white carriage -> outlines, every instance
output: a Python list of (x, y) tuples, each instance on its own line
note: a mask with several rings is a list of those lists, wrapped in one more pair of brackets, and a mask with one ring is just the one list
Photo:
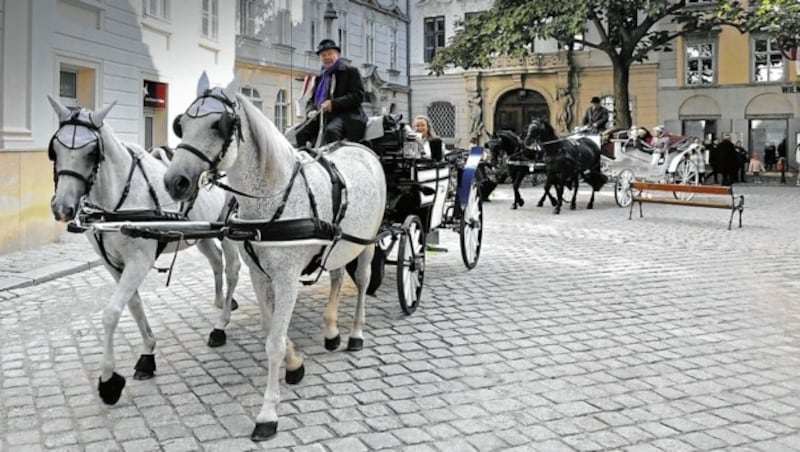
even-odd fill
[[(601, 170), (614, 181), (615, 202), (621, 207), (628, 207), (632, 201), (631, 182), (635, 180), (653, 182), (693, 185), (700, 185), (700, 175), (704, 173), (707, 161), (701, 144), (695, 143), (692, 137), (669, 135), (664, 136), (669, 140), (668, 146), (658, 147), (649, 145), (636, 138), (637, 127), (633, 127), (630, 131), (621, 131), (613, 132), (607, 142), (601, 145)], [(675, 199), (690, 199), (695, 193), (674, 192)], [(594, 138), (600, 146), (601, 137), (597, 134)]]

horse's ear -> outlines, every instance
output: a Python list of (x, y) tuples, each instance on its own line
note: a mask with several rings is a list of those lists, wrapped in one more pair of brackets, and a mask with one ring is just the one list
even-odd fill
[(48, 99), (51, 105), (58, 116), (60, 121), (68, 119), (71, 113), (69, 109), (61, 104), (57, 101), (53, 99), (50, 95), (47, 95), (47, 99)]
[(228, 99), (234, 100), (239, 88), (241, 77), (240, 71), (236, 71), (233, 79), (223, 90), (223, 92)]
[(197, 97), (203, 96), (204, 93), (209, 89), (210, 85), (209, 79), (207, 74), (204, 70), (198, 81), (197, 90)]
[(90, 118), (92, 123), (95, 127), (101, 127), (105, 118), (110, 111), (115, 105), (117, 102), (115, 99), (111, 104), (104, 108), (90, 114)]

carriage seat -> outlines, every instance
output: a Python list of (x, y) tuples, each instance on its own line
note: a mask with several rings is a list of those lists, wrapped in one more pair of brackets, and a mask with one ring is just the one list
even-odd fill
[(401, 121), (403, 116), (400, 112), (396, 114), (391, 114), (375, 116), (372, 116), (368, 118), (367, 124), (364, 136), (364, 140), (371, 141), (384, 137), (388, 133), (390, 133), (400, 128)]

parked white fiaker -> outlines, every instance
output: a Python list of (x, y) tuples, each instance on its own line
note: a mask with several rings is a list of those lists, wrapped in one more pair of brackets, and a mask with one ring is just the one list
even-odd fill
[[(630, 130), (619, 130), (610, 132), (608, 141), (603, 143), (600, 135), (586, 135), (597, 141), (601, 148), (601, 170), (614, 181), (615, 202), (621, 207), (628, 207), (632, 201), (631, 182), (635, 180), (642, 181), (694, 185), (700, 185), (700, 174), (704, 174), (706, 162), (701, 143), (695, 143), (692, 137), (673, 135), (664, 135), (670, 141), (666, 147), (652, 146), (637, 138), (638, 127), (633, 126)], [(674, 195), (676, 199), (691, 199), (693, 193), (676, 193)]]

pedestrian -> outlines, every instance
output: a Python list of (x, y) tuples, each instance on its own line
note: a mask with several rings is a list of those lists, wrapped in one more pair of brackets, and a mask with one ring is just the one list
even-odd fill
[(773, 171), (777, 162), (776, 151), (776, 146), (772, 144), (765, 146), (764, 153), (764, 158), (763, 160), (765, 168), (765, 171)]
[[(364, 100), (365, 92), (360, 72), (356, 67), (350, 66), (340, 59), (341, 50), (332, 39), (323, 39), (317, 47), (316, 52), (320, 57), (322, 68), (320, 74), (315, 81), (307, 107), (309, 117), (313, 111), (324, 115), (324, 142), (331, 143), (345, 139), (355, 142), (363, 139), (367, 121), (367, 117), (361, 105)], [(319, 120), (311, 120), (297, 132), (296, 141), (299, 146), (303, 146), (310, 142), (315, 142), (319, 129)]]
[(590, 106), (586, 111), (583, 120), (583, 125), (589, 128), (592, 133), (601, 133), (606, 130), (609, 117), (607, 109), (601, 105), (600, 97), (595, 96), (591, 98)]
[(717, 138), (712, 136), (710, 142), (706, 145), (709, 155), (709, 163), (711, 167), (711, 172), (708, 176), (708, 179), (712, 180), (714, 184), (719, 184), (717, 176), (722, 174), (721, 167), (722, 164), (719, 155), (717, 148), (718, 146), (718, 142)]
[(797, 145), (795, 149), (795, 162), (798, 166), (797, 171), (797, 178), (796, 185), (800, 187), (800, 143), (797, 143)]
[(766, 170), (760, 159), (759, 152), (753, 152), (748, 166), (748, 172), (752, 173), (754, 183), (761, 184), (762, 182), (760, 174)]
[(737, 151), (738, 157), (738, 182), (745, 183), (746, 181), (745, 174), (747, 170), (749, 159), (748, 151), (744, 148), (741, 140), (737, 140), (735, 147)]
[(738, 154), (729, 134), (725, 134), (722, 140), (717, 147), (718, 156), (720, 168), (720, 172), (722, 175), (722, 185), (731, 186), (735, 181), (736, 176), (738, 173)]

